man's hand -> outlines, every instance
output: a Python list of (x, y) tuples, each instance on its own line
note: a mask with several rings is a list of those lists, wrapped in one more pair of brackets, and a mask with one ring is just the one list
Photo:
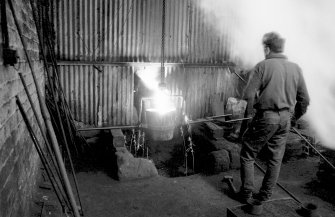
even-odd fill
[(296, 119), (294, 115), (291, 117), (291, 127), (295, 127), (296, 125), (297, 120)]

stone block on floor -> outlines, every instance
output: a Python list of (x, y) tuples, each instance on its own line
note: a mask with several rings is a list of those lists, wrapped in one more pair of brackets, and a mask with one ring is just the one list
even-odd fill
[(125, 147), (125, 137), (121, 129), (111, 129), (110, 131), (112, 135), (113, 143), (113, 144), (115, 148), (120, 147)]
[(224, 134), (223, 128), (219, 126), (214, 123), (210, 122), (205, 122), (204, 125), (205, 131), (206, 129), (206, 135), (207, 133), (208, 137), (213, 138), (222, 138), (223, 136), (223, 132)]
[(294, 157), (301, 156), (303, 152), (304, 141), (303, 143), (303, 141), (299, 135), (293, 133), (289, 133), (287, 138), (287, 142), (285, 151), (284, 158), (286, 160), (292, 158), (290, 157)]
[(134, 158), (132, 154), (125, 148), (123, 147), (118, 147), (120, 148), (116, 148), (116, 152), (118, 171), (118, 177), (120, 181), (130, 180), (155, 176), (159, 175), (158, 174), (158, 172), (153, 162), (150, 160), (143, 158)]
[(223, 149), (222, 150), (214, 151), (210, 152), (207, 157), (207, 166), (206, 166), (209, 173), (213, 173), (216, 174), (221, 172), (228, 171), (230, 167), (230, 160), (228, 151), (227, 151)]
[(237, 144), (229, 141), (225, 139), (219, 141), (220, 145), (221, 148), (222, 146), (222, 149), (227, 150), (229, 154), (230, 160), (230, 168), (233, 169), (239, 169), (240, 167), (240, 153), (241, 147)]

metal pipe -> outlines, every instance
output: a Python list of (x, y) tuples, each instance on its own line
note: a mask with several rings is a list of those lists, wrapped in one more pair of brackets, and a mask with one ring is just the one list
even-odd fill
[(296, 128), (292, 127), (292, 130), (302, 138), (312, 149), (318, 153), (320, 157), (324, 159), (331, 168), (335, 170), (335, 166), (330, 162), (310, 143)]
[(252, 119), (252, 117), (248, 117), (250, 118), (244, 118), (236, 119), (225, 121), (222, 122), (227, 123), (228, 123), (240, 121)]
[[(74, 66), (79, 65), (92, 65), (99, 66), (97, 65), (108, 66), (123, 66), (142, 67), (151, 66), (156, 67), (160, 67), (162, 63), (158, 62), (102, 62), (82, 61), (59, 61), (58, 60), (57, 65), (66, 66), (70, 65)], [(203, 67), (218, 68), (225, 68), (229, 66), (234, 66), (234, 64), (230, 62), (225, 61), (221, 63), (212, 63), (214, 64), (206, 63), (178, 63), (166, 62), (164, 63), (165, 67), (180, 66), (187, 68)]]
[(207, 118), (218, 118), (230, 116), (233, 114), (225, 114), (223, 115), (214, 116), (206, 117)]
[(132, 125), (127, 126), (123, 125), (124, 126), (116, 126), (102, 127), (86, 128), (77, 129), (77, 131), (86, 131), (101, 130), (117, 129), (129, 129), (138, 128), (141, 126), (130, 126)]
[(202, 120), (198, 120), (192, 121), (188, 121), (187, 124), (193, 124), (202, 123), (211, 122), (215, 120), (213, 119), (206, 119)]
[[(190, 124), (203, 123), (207, 122), (211, 122), (215, 120), (216, 116), (212, 116), (214, 117), (206, 117), (206, 118), (202, 120), (189, 121), (186, 123)], [(251, 117), (249, 118), (244, 118), (236, 119), (225, 121), (219, 121), (223, 123), (228, 123), (240, 121), (245, 120), (251, 119)], [(217, 117), (220, 118), (220, 117), (221, 116)]]
[[(61, 130), (63, 136), (67, 154), (69, 159), (69, 162), (71, 167), (71, 171), (74, 181), (75, 187), (77, 194), (80, 207), (81, 214), (83, 215), (82, 205), (79, 192), (77, 179), (76, 178), (74, 168), (72, 161), (71, 154), (69, 150), (67, 139), (67, 137), (65, 133), (60, 112), (57, 103), (56, 97), (53, 86), (52, 82), (50, 82), (52, 95), (54, 100), (57, 114)], [(42, 40), (41, 39), (40, 30), (39, 32), (40, 27), (37, 22), (38, 16), (37, 11), (38, 11), (34, 6), (33, 1), (31, 0), (30, 3), (32, 9), (34, 21), (37, 29), (37, 33), (38, 37), (40, 43), (43, 44)], [(47, 61), (45, 56), (44, 49), (41, 49), (42, 58), (43, 58), (45, 66), (46, 66), (45, 69), (47, 73), (49, 80), (50, 78), (50, 74), (49, 69), (46, 65)], [(68, 130), (71, 130), (69, 122), (67, 115), (65, 115), (66, 122), (67, 124)], [(73, 145), (76, 149), (74, 142), (73, 136), (70, 131), (70, 138)], [(64, 106), (62, 103), (63, 109), (64, 111)]]
[[(300, 200), (289, 191), (282, 186), (279, 182), (275, 183), (290, 196), (296, 201), (300, 204), (302, 204)], [(257, 168), (264, 174), (266, 173), (264, 169), (255, 161), (256, 162), (254, 162)]]
[[(54, 155), (52, 152), (54, 151), (52, 150), (51, 149), (51, 145), (48, 140), (44, 130), (43, 129), (42, 123), (40, 119), (38, 118), (38, 114), (34, 104), (31, 98), (31, 96), (28, 89), (25, 81), (22, 75), (22, 73), (18, 73), (22, 83), (27, 96), (28, 100), (30, 104), (34, 115), (38, 126), (40, 129), (40, 131), (44, 140), (46, 144), (46, 148), (51, 158), (51, 161), (53, 164), (57, 173), (58, 177), (62, 177), (61, 176), (60, 170)], [(20, 103), (19, 99), (17, 97), (17, 101)], [(62, 195), (63, 197), (65, 196), (63, 195)]]
[[(244, 80), (240, 75), (235, 72), (235, 70), (233, 70), (233, 73), (238, 76), (238, 78), (244, 82), (245, 83), (246, 83), (248, 82)], [(230, 68), (228, 67), (230, 66), (227, 67), (229, 72), (231, 72)]]
[(31, 72), (36, 89), (36, 91), (40, 105), (41, 112), (47, 127), (48, 132), (51, 139), (54, 150), (55, 150), (56, 158), (59, 163), (62, 175), (65, 183), (65, 187), (68, 194), (70, 198), (70, 202), (72, 207), (74, 216), (76, 217), (80, 217), (80, 215), (78, 209), (72, 190), (66, 171), (62, 158), (56, 136), (51, 123), (50, 119), (50, 115), (48, 115), (46, 106), (44, 101), (43, 100), (42, 94), (40, 89), (38, 85), (38, 83), (34, 70), (33, 66), (31, 62), (30, 57), (27, 51), (27, 48), (26, 43), (23, 37), (23, 35), (16, 16), (14, 8), (11, 0), (8, 0), (9, 6), (20, 38), (26, 58), (29, 66), (31, 70)]
[(58, 164), (56, 167), (56, 160), (52, 152), (51, 146), (43, 128), (42, 121), (38, 118), (38, 114), (34, 104), (33, 102), (26, 83), (21, 72), (18, 73), (23, 86), (26, 93), (26, 95), (30, 104), (34, 115), (38, 126), (39, 126), (42, 136), (46, 144), (47, 150), (48, 151), (54, 165), (59, 176), (60, 178), (60, 174)]
[[(34, 145), (37, 151), (42, 163), (44, 167), (48, 177), (56, 195), (56, 196), (60, 203), (63, 209), (64, 209), (64, 205), (63, 202), (60, 197), (58, 190), (61, 191), (57, 184), (58, 189), (57, 191), (54, 181), (56, 182), (56, 180), (52, 180), (52, 175), (54, 179), (55, 178), (51, 170), (50, 166), (43, 153), (42, 150), (41, 146), (36, 138), (31, 125), (24, 110), (21, 102), (17, 95), (16, 97), (16, 104), (18, 105), (19, 109), (27, 128)], [(64, 196), (62, 194), (62, 196), (64, 200)]]

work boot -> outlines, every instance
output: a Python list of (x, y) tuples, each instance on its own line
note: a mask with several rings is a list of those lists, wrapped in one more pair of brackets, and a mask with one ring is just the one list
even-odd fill
[(260, 192), (259, 193), (253, 194), (253, 198), (261, 202), (265, 202), (269, 200), (270, 198), (269, 196), (264, 193)]
[(240, 202), (241, 203), (246, 204), (250, 204), (250, 200), (252, 200), (252, 192), (248, 192), (241, 190), (234, 195), (234, 199)]

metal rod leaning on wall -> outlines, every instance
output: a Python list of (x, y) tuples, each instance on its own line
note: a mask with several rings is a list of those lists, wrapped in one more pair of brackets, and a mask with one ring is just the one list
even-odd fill
[[(72, 133), (70, 133), (71, 139), (72, 144), (74, 144), (74, 147), (77, 151), (75, 144), (76, 142), (74, 141), (72, 129), (74, 129), (74, 132), (79, 139), (81, 139), (81, 142), (87, 145), (88, 145), (84, 137), (79, 134), (77, 134), (77, 128), (74, 123), (74, 119), (69, 106), (66, 100), (66, 98), (60, 82), (59, 75), (59, 68), (57, 64), (56, 57), (54, 50), (51, 44), (50, 39), (48, 36), (50, 34), (47, 34), (45, 38), (46, 40), (47, 47), (50, 53), (51, 58), (51, 66), (53, 66), (54, 73), (53, 74), (56, 80), (55, 84), (56, 88), (58, 84), (58, 93), (60, 97), (61, 105), (66, 117), (66, 122), (69, 129)], [(51, 23), (50, 22), (47, 16), (46, 19), (47, 23)]]
[(65, 184), (66, 191), (68, 194), (70, 198), (70, 202), (72, 207), (74, 216), (76, 217), (80, 217), (80, 215), (78, 209), (72, 190), (69, 179), (68, 178), (62, 157), (60, 151), (58, 142), (52, 125), (50, 120), (50, 116), (47, 112), (47, 109), (44, 101), (43, 100), (42, 94), (40, 89), (38, 85), (38, 83), (30, 58), (27, 51), (27, 47), (20, 28), (15, 12), (13, 5), (11, 0), (7, 0), (9, 4), (10, 10), (12, 14), (23, 48), (28, 64), (31, 70), (31, 72), (36, 89), (36, 91), (38, 98), (42, 115), (44, 119), (46, 126), (48, 132), (51, 139), (54, 150), (55, 150), (56, 158), (60, 166), (61, 174), (63, 177)]
[[(50, 149), (52, 148), (43, 129), (43, 128), (41, 120), (38, 118), (38, 114), (34, 104), (32, 100), (28, 89), (24, 79), (22, 75), (22, 73), (18, 73), (19, 75), (25, 91), (29, 102), (30, 104), (34, 115), (39, 128), (40, 128), (41, 133), (44, 140), (46, 144), (46, 148), (51, 158), (51, 162), (52, 162), (60, 181), (62, 182), (64, 188), (64, 182), (61, 178), (61, 175), (59, 165), (58, 165), (54, 155), (53, 150)], [(17, 100), (21, 105), (21, 103), (17, 96)], [(64, 197), (63, 193), (62, 191), (62, 196)], [(58, 186), (58, 181), (57, 184)], [(68, 196), (67, 194), (66, 196)]]
[[(61, 194), (64, 201), (66, 204), (66, 201), (63, 194), (62, 195), (61, 190), (57, 184), (57, 190), (55, 183), (57, 183), (57, 182), (54, 176), (50, 166), (43, 153), (42, 150), (41, 146), (36, 138), (31, 125), (28, 119), (21, 102), (18, 96), (16, 96), (16, 103), (18, 106), (21, 114), (28, 130), (31, 138), (37, 151), (42, 163), (44, 167), (51, 184), (56, 195), (64, 211), (65, 206), (59, 194)], [(70, 208), (69, 205), (68, 208)]]
[(335, 170), (335, 166), (331, 164), (332, 163), (328, 161), (330, 160), (326, 160), (328, 159), (322, 155), (309, 141), (299, 132), (296, 128), (292, 127), (292, 130), (302, 138), (312, 149), (318, 153), (320, 157), (324, 159), (331, 168)]
[(42, 123), (40, 119), (38, 118), (38, 114), (34, 104), (25, 81), (22, 75), (23, 74), (19, 72), (18, 74), (21, 80), (23, 86), (26, 93), (26, 95), (30, 104), (36, 120), (41, 132), (43, 138), (46, 144), (47, 150), (49, 154), (59, 176), (60, 178), (60, 170), (58, 165), (56, 165), (56, 160), (54, 156), (53, 150), (50, 148), (52, 148), (43, 129)]
[[(66, 150), (71, 168), (71, 173), (73, 177), (76, 191), (80, 207), (81, 207), (80, 211), (82, 216), (84, 214), (82, 209), (82, 205), (78, 186), (78, 182), (75, 173), (70, 151), (68, 145), (67, 137), (64, 128), (61, 116), (60, 110), (59, 110), (55, 92), (56, 90), (53, 85), (51, 81), (50, 83), (52, 96), (54, 101), (58, 119), (58, 122), (60, 126), (61, 130), (61, 134), (63, 137), (63, 139)], [(41, 39), (40, 31), (40, 27), (37, 21), (38, 16), (37, 12), (38, 10), (34, 5), (33, 1), (31, 0), (30, 3), (32, 9), (35, 25), (37, 29), (37, 33), (39, 41), (39, 43), (43, 44), (43, 42)], [(50, 74), (49, 69), (47, 65), (46, 57), (44, 51), (44, 49), (41, 49), (41, 52), (43, 60), (45, 65), (44, 66), (47, 73), (48, 79), (50, 79)], [(71, 126), (70, 126), (67, 114), (65, 114), (65, 117), (68, 130), (71, 131)], [(72, 145), (75, 147), (75, 145), (72, 133), (70, 133), (70, 137)], [(66, 111), (63, 103), (61, 103), (62, 108), (65, 113), (66, 113)]]

